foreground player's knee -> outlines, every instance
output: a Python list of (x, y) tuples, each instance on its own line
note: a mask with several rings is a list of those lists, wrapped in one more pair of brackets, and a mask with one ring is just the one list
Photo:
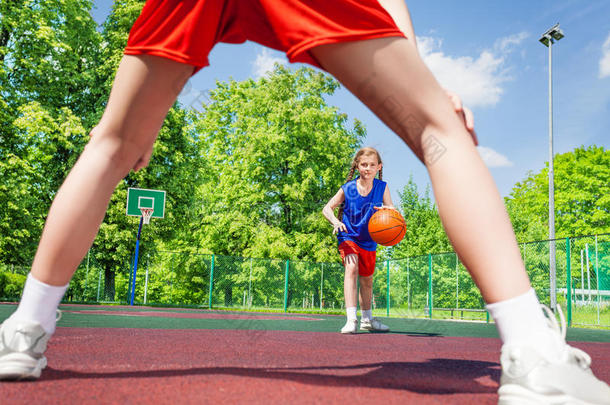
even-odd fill
[(123, 176), (127, 175), (131, 169), (135, 167), (139, 160), (144, 156), (146, 151), (144, 147), (138, 143), (117, 134), (107, 132), (94, 128), (91, 132), (91, 139), (86, 148), (86, 153), (90, 153), (99, 156), (108, 162), (106, 168)]

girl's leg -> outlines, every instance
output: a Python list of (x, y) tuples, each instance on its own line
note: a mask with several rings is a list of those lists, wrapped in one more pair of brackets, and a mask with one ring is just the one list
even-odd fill
[(371, 310), (372, 298), (372, 294), (373, 276), (364, 277), (360, 276), (359, 279), (359, 286), (360, 296), (359, 294), (360, 302), (360, 308), (362, 312), (366, 311)]
[(358, 256), (355, 254), (347, 254), (344, 259), (345, 274), (344, 279), (344, 296), (346, 307), (346, 314), (347, 318), (346, 323), (341, 330), (341, 333), (346, 334), (352, 334), (357, 332), (357, 293), (358, 261)]
[(513, 231), (501, 197), (469, 134), (455, 112), (447, 96), (420, 58), (413, 43), (403, 38), (383, 38), (371, 40), (319, 46), (311, 51), (325, 69), (332, 74), (360, 99), (381, 119), (403, 139), (427, 167), (432, 183), (442, 222), (456, 251), (477, 284), (486, 302), (493, 303), (525, 293), (530, 287)]
[(359, 276), (360, 290), (360, 305), (362, 317), (361, 318), (360, 329), (375, 332), (387, 332), (390, 330), (388, 326), (375, 319), (372, 315), (372, 297), (373, 275), (365, 277)]
[(124, 56), (118, 69), (106, 109), (100, 122), (91, 132), (91, 139), (56, 195), (48, 216), (33, 264), (31, 273), (38, 280), (53, 286), (66, 285), (92, 243), (105, 214), (111, 196), (117, 184), (145, 156), (152, 146), (169, 109), (193, 71), (193, 67), (166, 59), (152, 56)]
[(357, 307), (357, 294), (358, 264), (358, 256), (355, 254), (350, 254), (345, 256), (344, 263), (345, 270), (344, 283), (344, 296), (346, 308)]

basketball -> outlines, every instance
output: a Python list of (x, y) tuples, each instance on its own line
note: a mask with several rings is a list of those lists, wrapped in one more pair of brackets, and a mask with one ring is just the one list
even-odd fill
[(391, 209), (383, 209), (383, 208), (376, 211), (371, 217), (368, 224), (368, 230), (371, 237), (376, 243), (386, 246), (392, 246), (397, 244), (404, 238), (406, 231), (406, 225), (403, 217), (397, 210)]

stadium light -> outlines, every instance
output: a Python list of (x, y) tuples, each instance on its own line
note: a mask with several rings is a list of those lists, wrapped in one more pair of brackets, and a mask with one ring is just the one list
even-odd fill
[(543, 44), (548, 47), (555, 41), (557, 41), (563, 38), (564, 36), (563, 32), (560, 28), (558, 22), (557, 24), (548, 30), (543, 34), (539, 40)]
[(549, 171), (548, 176), (549, 180), (549, 238), (550, 242), (549, 249), (550, 296), (550, 307), (555, 312), (557, 303), (556, 294), (556, 268), (555, 255), (556, 251), (555, 240), (555, 219), (554, 196), (554, 172), (553, 137), (553, 114), (552, 91), (552, 45), (564, 37), (563, 31), (559, 28), (559, 22), (542, 34), (539, 41), (549, 49), (549, 74), (548, 78), (549, 110)]

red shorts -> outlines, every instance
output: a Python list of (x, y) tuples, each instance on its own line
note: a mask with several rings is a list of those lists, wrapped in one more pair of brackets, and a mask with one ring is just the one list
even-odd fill
[(196, 66), (195, 72), (209, 64), (207, 56), (217, 42), (242, 43), (248, 40), (285, 52), (290, 62), (301, 62), (321, 67), (308, 51), (312, 48), (324, 44), (404, 35), (396, 26), (392, 18), (379, 4), (377, 0), (147, 0), (140, 16), (131, 29), (125, 53), (133, 55), (147, 54), (165, 57), (175, 61)]
[(355, 254), (358, 258), (359, 276), (364, 277), (372, 276), (375, 270), (376, 260), (376, 251), (369, 251), (365, 250), (358, 246), (355, 242), (349, 241), (344, 241), (339, 245), (338, 249), (344, 264), (345, 264), (345, 257), (350, 254)]

